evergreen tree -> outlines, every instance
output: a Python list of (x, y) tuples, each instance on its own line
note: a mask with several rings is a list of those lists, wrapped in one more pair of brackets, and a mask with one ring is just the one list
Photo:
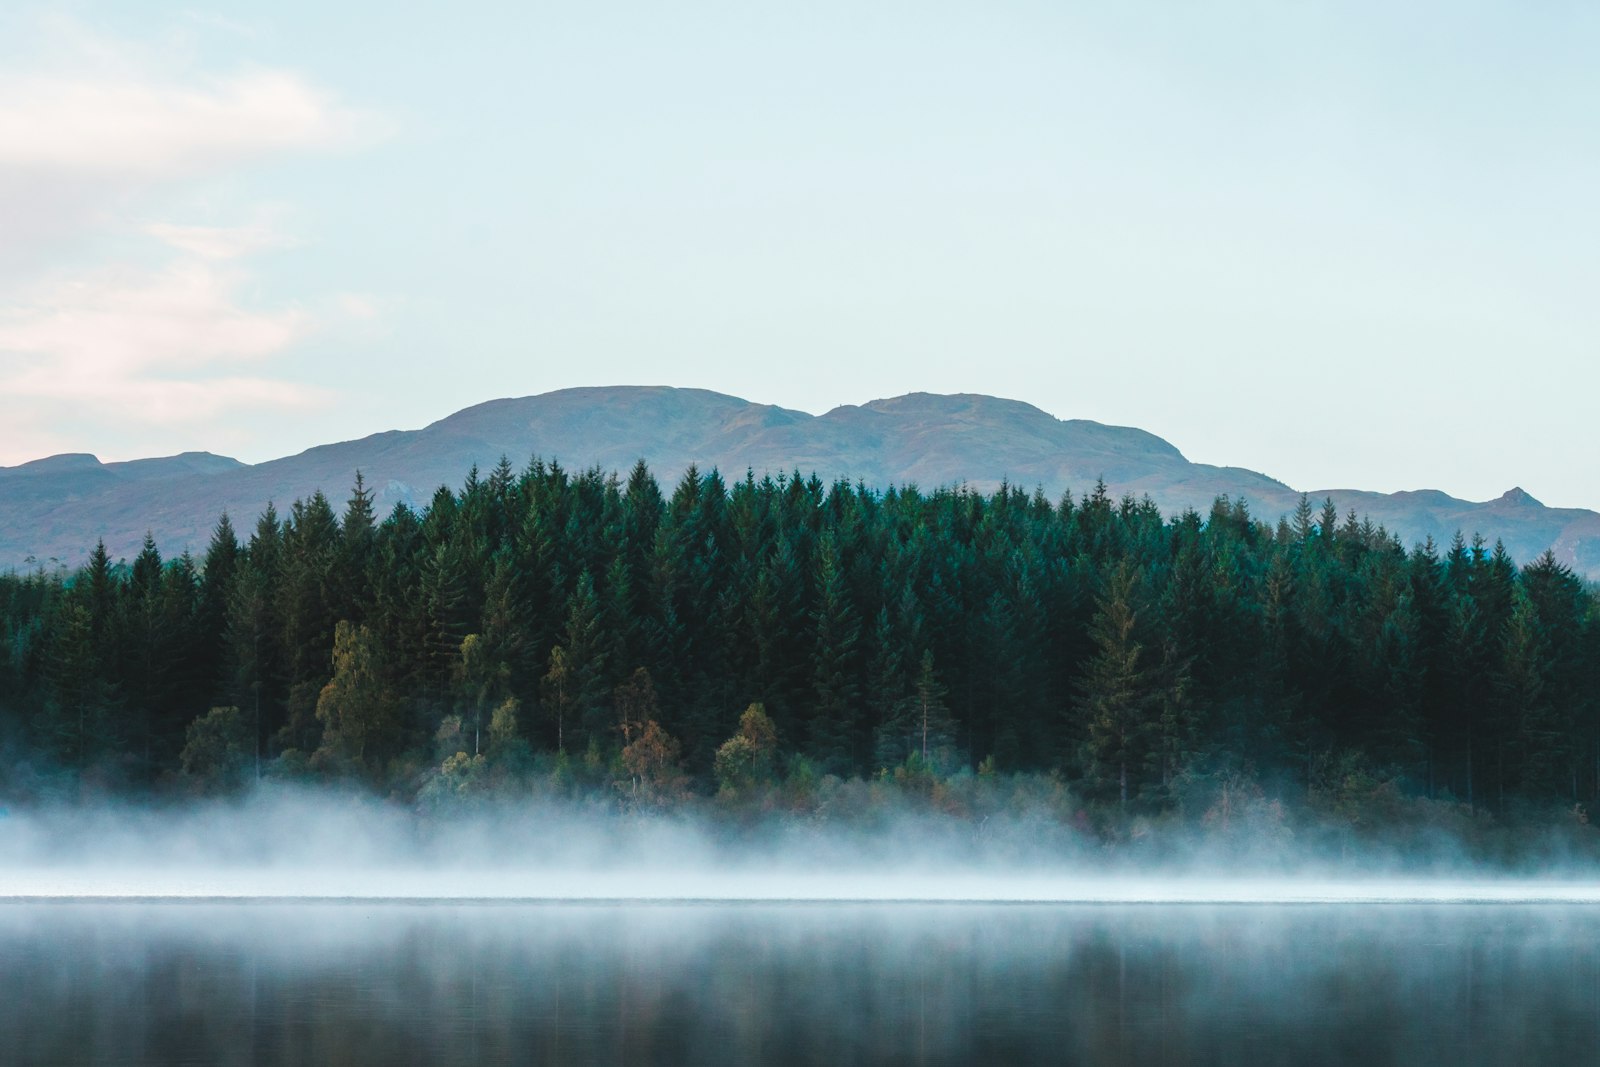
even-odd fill
[(602, 614), (592, 580), (586, 571), (581, 574), (568, 605), (561, 643), (551, 650), (548, 670), (542, 682), (542, 700), (556, 727), (558, 749), (565, 752), (569, 730), (579, 743), (604, 737), (609, 714), (608, 699), (607, 653), (601, 628)]
[(94, 598), (92, 590), (89, 594), (68, 596), (56, 615), (49, 638), (45, 669), (49, 694), (38, 724), (44, 751), (63, 765), (81, 771), (103, 758), (122, 741), (123, 733), (117, 720), (118, 694), (114, 680), (115, 666), (94, 630)]
[(283, 553), (280, 528), (275, 509), (270, 503), (259, 519), (227, 599), (226, 646), (226, 668), (224, 674), (233, 705), (241, 707), (250, 717), (255, 737), (255, 758), (258, 763), (268, 741), (283, 724), (282, 703), (286, 694), (286, 673), (282, 650), (283, 630), (277, 594), (282, 567)]
[(362, 473), (357, 470), (353, 487), (339, 530), (335, 615), (341, 618), (360, 621), (365, 619), (370, 610), (373, 597), (370, 576), (376, 538), (376, 530), (372, 493), (367, 487)]
[(76, 573), (0, 575), (0, 744), (32, 747), (41, 766), (88, 771), (130, 788), (193, 787), (246, 751), (250, 778), (292, 748), (282, 767), (360, 771), (403, 797), (416, 789), (441, 737), (466, 761), (440, 777), (476, 789), (538, 765), (517, 752), (592, 747), (583, 777), (632, 749), (627, 799), (678, 789), (678, 749), (687, 772), (749, 792), (734, 711), (758, 703), (772, 739), (763, 776), (788, 766), (799, 799), (817, 771), (847, 775), (900, 767), (900, 783), (926, 785), (974, 760), (986, 771), (1050, 771), (1072, 789), (1152, 808), (1178, 804), (1177, 789), (1249, 769), (1269, 791), (1322, 803), (1330, 767), (1360, 764), (1406, 791), (1508, 812), (1523, 802), (1570, 807), (1600, 794), (1600, 644), (1595, 592), (1550, 552), (1519, 570), (1504, 547), (1457, 535), (1442, 553), (1429, 541), (1408, 551), (1382, 526), (1303, 499), (1273, 527), (1236, 499), (1166, 520), (1151, 501), (1113, 496), (1105, 484), (1058, 504), (1005, 483), (997, 491), (885, 489), (794, 474), (724, 483), (716, 471), (689, 470), (667, 500), (642, 462), (625, 479), (536, 459), (518, 476), (503, 458), (490, 472), (374, 522), (372, 494), (360, 474), (340, 520), (321, 494), (293, 503), (286, 523), (269, 506), (244, 546), (224, 515), (202, 559), (164, 557), (151, 537), (129, 563), (114, 563), (102, 541)]
[(327, 680), (336, 624), (339, 620), (340, 578), (338, 567), (340, 552), (340, 532), (332, 507), (320, 491), (306, 501), (296, 501), (282, 530), (282, 556), (274, 592), (282, 632), (281, 645), (288, 682), (320, 688)]
[(216, 525), (203, 560), (200, 578), (200, 602), (196, 626), (200, 660), (204, 666), (203, 680), (207, 690), (207, 699), (212, 702), (232, 694), (233, 687), (226, 676), (228, 608), (229, 597), (241, 564), (241, 548), (228, 514), (224, 511)]
[(154, 760), (155, 716), (168, 697), (168, 674), (172, 666), (162, 605), (163, 564), (152, 535), (147, 531), (141, 550), (134, 560), (129, 580), (123, 588), (117, 624), (122, 661), (120, 668), (128, 720), (122, 732), (131, 741), (135, 752), (148, 768)]
[(817, 570), (817, 606), (814, 612), (813, 690), (815, 695), (808, 731), (810, 754), (822, 765), (847, 772), (856, 769), (857, 733), (860, 727), (858, 696), (857, 663), (860, 625), (849, 596), (836, 538), (829, 532), (824, 534), (819, 547)]
[(1146, 762), (1158, 751), (1159, 687), (1152, 656), (1139, 637), (1140, 572), (1126, 561), (1110, 572), (1089, 632), (1095, 649), (1079, 685), (1086, 727), (1090, 762), (1099, 781), (1115, 783), (1121, 807), (1126, 809), (1130, 795), (1137, 791)]

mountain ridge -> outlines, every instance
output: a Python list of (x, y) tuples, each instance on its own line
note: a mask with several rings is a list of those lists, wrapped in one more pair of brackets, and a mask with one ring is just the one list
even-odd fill
[[(641, 457), (667, 486), (691, 464), (735, 474), (799, 472), (863, 482), (872, 487), (965, 485), (987, 492), (1002, 483), (1081, 493), (1103, 479), (1115, 495), (1148, 496), (1169, 515), (1190, 507), (1205, 513), (1218, 495), (1246, 499), (1254, 515), (1272, 521), (1293, 511), (1301, 493), (1283, 482), (1247, 468), (1193, 463), (1176, 446), (1150, 431), (1080, 419), (1059, 419), (1023, 401), (973, 394), (913, 393), (837, 407), (820, 416), (706, 390), (658, 386), (598, 386), (490, 400), (461, 409), (416, 430), (388, 430), (252, 465), (204, 451), (104, 464), (88, 453), (66, 453), (0, 469), (0, 567), (29, 568), (54, 561), (75, 567), (102, 535), (113, 557), (133, 555), (148, 529), (165, 552), (202, 551), (221, 511), (245, 531), (270, 500), (281, 508), (320, 489), (341, 504), (359, 469), (374, 489), (380, 515), (398, 503), (424, 505), (438, 485), (458, 486), (472, 464), (486, 470), (505, 454), (519, 467), (536, 455), (579, 469), (627, 470)], [(1516, 486), (1494, 500), (1472, 503), (1430, 488), (1386, 494), (1350, 489), (1310, 491), (1309, 495), (1383, 524), (1409, 545), (1428, 537), (1445, 544), (1456, 531), (1502, 540), (1520, 563), (1548, 549), (1582, 573), (1600, 573), (1600, 512), (1547, 507)]]

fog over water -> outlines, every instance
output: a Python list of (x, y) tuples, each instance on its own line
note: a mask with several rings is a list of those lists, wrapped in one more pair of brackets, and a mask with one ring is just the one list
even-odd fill
[(176, 807), (74, 807), (10, 813), (0, 820), (0, 898), (74, 898), (673, 901), (881, 901), (1099, 903), (1527, 902), (1600, 903), (1600, 882), (1591, 868), (1557, 866), (1504, 873), (1464, 864), (1416, 866), (1368, 863), (1357, 853), (1323, 856), (1277, 853), (1258, 863), (1197, 848), (1177, 855), (1142, 856), (1135, 847), (1111, 850), (1026, 819), (967, 822), (930, 816), (882, 818), (862, 826), (773, 819), (751, 825), (551, 804), (471, 810), (450, 816), (421, 816), (405, 808), (347, 794), (289, 790), (259, 793), (249, 800)]
[(749, 823), (558, 805), (507, 807), (436, 816), (349, 794), (283, 790), (232, 802), (14, 810), (0, 817), (0, 1043), (5, 1063), (784, 1063), (1577, 1063), (1592, 1057), (1600, 1034), (1600, 886), (1578, 866), (1498, 874), (1460, 864), (1422, 868), (1346, 854), (1246, 861), (1196, 850), (1158, 859), (1107, 849), (1045, 821), (888, 817), (851, 825), (779, 818)]

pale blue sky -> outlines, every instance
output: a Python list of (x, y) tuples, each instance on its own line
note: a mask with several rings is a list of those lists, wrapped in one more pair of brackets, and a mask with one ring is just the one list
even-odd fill
[(205, 448), (254, 461), (384, 429), (420, 426), (469, 403), (575, 385), (641, 383), (700, 386), (812, 411), (915, 390), (985, 392), (1026, 400), (1058, 415), (1137, 425), (1165, 436), (1195, 460), (1251, 466), (1303, 488), (1438, 488), (1480, 500), (1519, 483), (1549, 504), (1600, 507), (1590, 400), (1600, 382), (1600, 9), (1591, 4), (551, 4), (186, 3), (9, 5), (0, 19), (0, 464), (71, 449), (117, 458)]

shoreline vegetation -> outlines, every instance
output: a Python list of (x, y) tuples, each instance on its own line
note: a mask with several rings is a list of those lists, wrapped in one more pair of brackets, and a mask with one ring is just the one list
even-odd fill
[(0, 574), (0, 797), (19, 810), (116, 800), (163, 806), (300, 785), (359, 790), (430, 819), (523, 803), (704, 819), (736, 835), (775, 826), (884, 827), (908, 817), (978, 839), (1000, 827), (1062, 849), (1132, 859), (1212, 854), (1419, 865), (1478, 862), (1520, 867), (1600, 861), (1600, 839), (1587, 815), (1600, 793), (1600, 620), (1595, 592), (1549, 553), (1522, 567), (1478, 538), (1406, 547), (1382, 528), (1303, 499), (1295, 514), (1264, 523), (1236, 500), (1166, 520), (1152, 503), (1094, 491), (1053, 501), (1008, 485), (991, 494), (746, 476), (732, 484), (693, 469), (666, 495), (641, 461), (626, 479), (537, 460), (519, 475), (507, 462), (379, 520), (360, 475), (341, 516), (320, 492), (280, 515), (270, 505), (243, 539), (224, 514), (203, 558), (163, 559), (153, 541), (131, 562), (109, 560), (102, 543), (76, 573)]

